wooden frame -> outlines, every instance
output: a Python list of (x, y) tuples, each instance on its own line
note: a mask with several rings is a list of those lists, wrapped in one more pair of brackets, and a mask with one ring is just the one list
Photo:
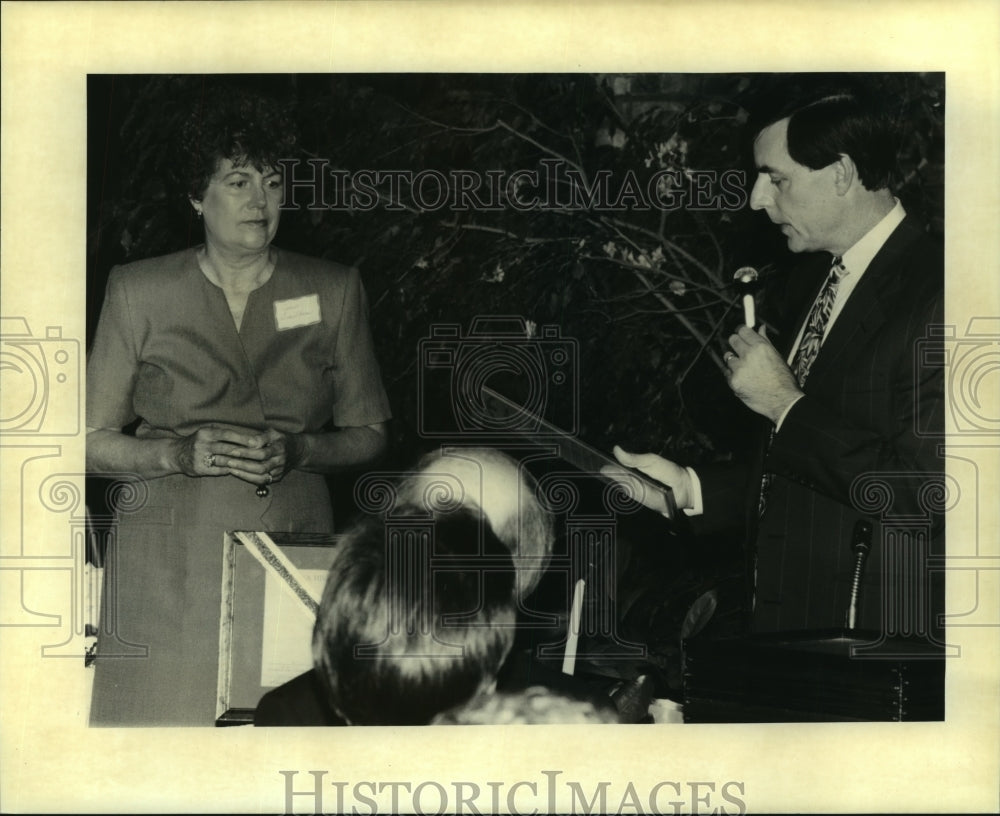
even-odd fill
[[(216, 726), (251, 724), (256, 705), (267, 691), (312, 667), (308, 657), (312, 625), (326, 573), (332, 561), (337, 538), (329, 534), (234, 532), (225, 534), (223, 542), (223, 569), (219, 637), (219, 659)], [(289, 644), (294, 657), (303, 657), (303, 666), (290, 661), (285, 667), (274, 655)]]

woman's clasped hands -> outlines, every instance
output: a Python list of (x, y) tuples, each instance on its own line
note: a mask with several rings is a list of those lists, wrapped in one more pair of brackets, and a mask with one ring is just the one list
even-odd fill
[(283, 433), (274, 429), (260, 430), (227, 426), (208, 425), (200, 428), (193, 434), (178, 440), (177, 457), (179, 470), (186, 475), (194, 477), (231, 475), (256, 485), (266, 485), (279, 481), (300, 462), (302, 451), (302, 441), (300, 435)]

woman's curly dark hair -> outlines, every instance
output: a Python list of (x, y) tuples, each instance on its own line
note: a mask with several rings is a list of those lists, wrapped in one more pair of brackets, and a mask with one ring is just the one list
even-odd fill
[(228, 158), (238, 165), (249, 164), (261, 172), (266, 167), (277, 167), (280, 159), (293, 158), (293, 150), (297, 140), (294, 125), (284, 105), (273, 99), (243, 89), (217, 88), (206, 92), (196, 100), (180, 134), (177, 166), (178, 180), (185, 194), (195, 200), (201, 200), (220, 160)]

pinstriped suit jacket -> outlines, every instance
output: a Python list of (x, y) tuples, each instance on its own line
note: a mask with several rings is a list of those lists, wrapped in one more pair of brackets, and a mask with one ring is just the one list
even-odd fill
[[(746, 468), (720, 467), (701, 470), (706, 526), (729, 522), (742, 509), (748, 537), (748, 560), (753, 632), (843, 627), (849, 602), (854, 557), (850, 545), (855, 522), (865, 517), (874, 523), (872, 547), (866, 569), (857, 626), (895, 633), (937, 631), (938, 617), (943, 610), (943, 573), (927, 566), (927, 554), (943, 554), (944, 528), (940, 491), (943, 485), (944, 378), (939, 339), (929, 329), (943, 322), (943, 251), (910, 216), (899, 225), (876, 255), (829, 333), (811, 369), (803, 398), (792, 407), (768, 450)], [(809, 256), (789, 280), (787, 296), (798, 308), (776, 344), (787, 353), (829, 268), (828, 254)], [(758, 485), (764, 468), (773, 474), (765, 514), (757, 520)], [(905, 621), (900, 621), (899, 601), (904, 593)], [(761, 423), (765, 440), (771, 423)]]

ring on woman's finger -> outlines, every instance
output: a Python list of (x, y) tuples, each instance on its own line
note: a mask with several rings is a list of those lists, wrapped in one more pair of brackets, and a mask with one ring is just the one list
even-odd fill
[(738, 356), (732, 351), (727, 351), (723, 357), (723, 362), (728, 365), (731, 360)]
[(273, 478), (270, 472), (269, 471), (266, 475), (266, 482), (269, 486), (273, 481)]
[(209, 454), (205, 456), (204, 463), (207, 468), (214, 468), (216, 465), (215, 458), (215, 454)]

